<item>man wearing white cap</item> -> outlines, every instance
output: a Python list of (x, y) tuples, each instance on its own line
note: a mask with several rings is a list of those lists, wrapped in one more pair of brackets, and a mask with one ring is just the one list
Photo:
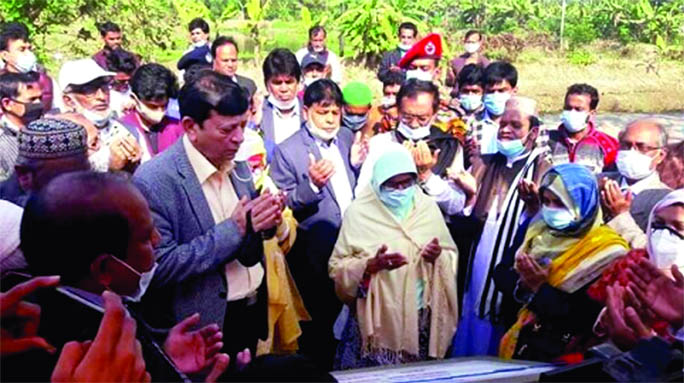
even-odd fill
[(102, 68), (92, 59), (82, 59), (66, 62), (62, 67), (59, 74), (59, 82), (63, 92), (63, 99), (65, 111), (72, 111), (81, 114), (95, 125), (99, 130), (101, 149), (89, 158), (94, 170), (100, 171), (115, 170), (127, 170), (132, 171), (139, 162), (142, 154), (135, 132), (131, 132), (122, 124), (116, 120), (114, 114), (110, 108), (110, 92), (111, 82), (115, 73), (106, 71)]

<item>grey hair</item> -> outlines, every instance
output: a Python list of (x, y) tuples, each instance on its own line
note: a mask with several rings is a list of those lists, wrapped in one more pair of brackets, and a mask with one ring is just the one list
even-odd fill
[(659, 137), (658, 144), (660, 148), (664, 148), (668, 142), (668, 136), (667, 131), (662, 121), (658, 119), (650, 118), (645, 118), (632, 121), (621, 131), (619, 135), (619, 140), (629, 129), (629, 128), (639, 123), (646, 124), (651, 126), (655, 126), (658, 130)]

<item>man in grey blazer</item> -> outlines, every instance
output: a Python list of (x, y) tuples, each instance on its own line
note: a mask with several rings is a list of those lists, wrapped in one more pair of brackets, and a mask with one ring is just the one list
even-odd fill
[(180, 92), (179, 103), (185, 135), (166, 151), (139, 167), (132, 180), (147, 199), (161, 240), (155, 251), (158, 265), (145, 306), (149, 307), (148, 320), (158, 326), (169, 325), (159, 319), (165, 315), (174, 322), (196, 313), (201, 313), (201, 325), (217, 322), (228, 340), (223, 349), (235, 361), (237, 352), (249, 348), (253, 353), (258, 338), (267, 338), (267, 302), (265, 271), (261, 262), (263, 258), (263, 239), (272, 237), (281, 219), (282, 200), (271, 194), (256, 195), (247, 163), (232, 161), (243, 139), (243, 130), (249, 115), (247, 93), (230, 78), (212, 71), (204, 71), (192, 82), (186, 84)]
[(294, 278), (312, 319), (310, 323), (302, 323), (303, 334), (300, 340), (300, 350), (323, 368), (330, 368), (335, 351), (335, 342), (332, 331), (334, 322), (341, 308), (341, 304), (335, 295), (334, 286), (327, 274), (328, 261), (337, 238), (344, 212), (351, 202), (358, 173), (353, 163), (360, 164), (361, 145), (354, 142), (353, 133), (347, 129), (340, 129), (343, 102), (340, 88), (331, 80), (321, 79), (307, 87), (304, 97), (304, 111), (308, 120), (304, 127), (276, 147), (271, 168), (271, 175), (278, 188), (287, 193), (287, 202), (299, 224), (296, 242), (287, 259)]

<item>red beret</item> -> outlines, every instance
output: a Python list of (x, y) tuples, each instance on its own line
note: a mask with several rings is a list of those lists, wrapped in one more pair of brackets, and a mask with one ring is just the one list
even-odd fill
[(423, 58), (441, 59), (442, 55), (442, 47), (441, 36), (436, 33), (431, 33), (411, 47), (401, 59), (398, 64), (399, 67), (403, 69), (407, 69), (409, 65), (414, 59)]

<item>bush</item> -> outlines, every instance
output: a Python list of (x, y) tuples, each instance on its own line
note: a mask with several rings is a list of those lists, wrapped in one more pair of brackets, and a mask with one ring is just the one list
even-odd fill
[(588, 51), (581, 49), (577, 49), (579, 50), (574, 50), (570, 52), (568, 56), (568, 60), (571, 64), (579, 66), (587, 66), (596, 63), (597, 59), (595, 55)]

